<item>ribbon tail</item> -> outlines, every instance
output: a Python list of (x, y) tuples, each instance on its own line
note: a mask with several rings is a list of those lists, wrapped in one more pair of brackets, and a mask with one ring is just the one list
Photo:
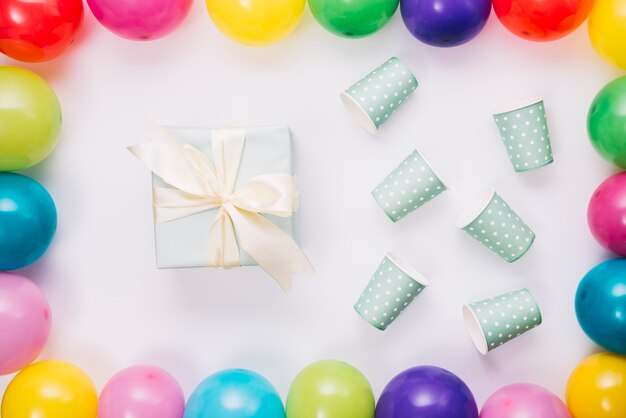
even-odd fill
[(249, 254), (251, 258), (277, 282), (285, 292), (290, 292), (292, 285), (292, 277), (297, 274), (312, 275), (316, 272), (309, 260), (291, 236), (259, 213), (240, 210), (233, 206), (225, 208), (237, 231), (238, 242), (241, 248)]
[(241, 264), (240, 260), (239, 247), (235, 235), (233, 222), (227, 211), (222, 207), (219, 211), (217, 216), (209, 232), (209, 243), (208, 266), (217, 267), (230, 268), (239, 267)]

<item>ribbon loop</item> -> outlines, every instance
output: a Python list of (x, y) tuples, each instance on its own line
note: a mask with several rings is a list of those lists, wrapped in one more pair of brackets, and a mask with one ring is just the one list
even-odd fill
[(168, 222), (215, 208), (219, 210), (208, 234), (209, 253), (207, 257), (207, 266), (228, 268), (241, 266), (239, 246), (285, 290), (290, 289), (292, 276), (299, 273), (309, 275), (314, 273), (313, 267), (292, 237), (261, 214), (265, 213), (288, 218), (297, 210), (297, 189), (294, 176), (284, 174), (273, 174), (261, 175), (248, 179), (235, 191), (235, 187), (245, 141), (245, 129), (217, 129), (212, 132), (213, 163), (200, 151), (188, 144), (182, 144), (163, 128), (148, 120), (149, 133), (152, 141), (129, 147), (129, 151), (172, 188), (154, 187), (153, 191), (155, 223)]

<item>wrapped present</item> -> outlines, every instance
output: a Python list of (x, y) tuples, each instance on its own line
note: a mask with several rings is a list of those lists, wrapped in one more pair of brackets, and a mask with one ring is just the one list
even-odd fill
[(128, 149), (153, 172), (153, 197), (157, 266), (161, 268), (202, 267), (221, 267), (228, 268), (258, 264), (286, 290), (290, 288), (292, 276), (296, 274), (313, 275), (313, 268), (295, 240), (294, 214), (297, 210), (298, 194), (294, 173), (291, 136), (288, 127), (267, 127), (238, 129), (166, 128), (148, 121), (150, 141), (133, 146)]

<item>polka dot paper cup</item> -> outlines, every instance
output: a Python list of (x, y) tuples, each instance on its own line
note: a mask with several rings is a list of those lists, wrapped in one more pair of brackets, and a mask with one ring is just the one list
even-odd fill
[(340, 97), (349, 110), (356, 118), (359, 123), (371, 134), (375, 134), (382, 125), (387, 121), (413, 92), (417, 87), (418, 83), (412, 71), (397, 57), (393, 57), (342, 93)]
[(419, 151), (415, 150), (372, 191), (372, 195), (378, 204), (392, 221), (396, 222), (445, 191), (447, 187)]
[(395, 255), (388, 253), (381, 262), (378, 269), (374, 274), (354, 307), (355, 311), (364, 319), (379, 330), (385, 330), (404, 310), (430, 283), (415, 269)]
[(511, 107), (497, 111), (493, 116), (513, 167), (516, 172), (524, 172), (540, 168), (553, 163), (553, 157), (549, 131), (547, 123), (543, 99), (535, 98)]
[(542, 316), (538, 305), (535, 299), (527, 288), (491, 298), (468, 304), (463, 307), (463, 312), (465, 323), (473, 342), (480, 353), (484, 355), (538, 326), (542, 323)]
[(526, 254), (531, 247), (535, 239), (535, 234), (531, 229), (507, 203), (496, 193), (494, 188), (488, 188), (481, 192), (477, 199), (465, 208), (457, 220), (457, 226), (508, 262), (511, 263), (516, 261)]

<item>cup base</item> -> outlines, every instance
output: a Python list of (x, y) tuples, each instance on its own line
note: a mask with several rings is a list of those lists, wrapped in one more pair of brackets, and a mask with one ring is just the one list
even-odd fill
[(387, 329), (388, 325), (380, 325), (380, 323), (371, 320), (361, 313), (358, 307), (358, 304), (355, 304), (353, 308), (357, 314), (371, 325), (380, 331), (384, 331)]
[(532, 234), (534, 235), (530, 238), (530, 241), (524, 251), (522, 252), (516, 257), (512, 259), (506, 261), (511, 264), (517, 261), (523, 257), (525, 255), (526, 255), (533, 245), (534, 242), (536, 238), (536, 235)]
[(521, 168), (514, 168), (515, 172), (521, 173), (526, 172), (532, 171), (544, 167), (553, 163), (554, 161), (552, 158), (541, 163), (532, 166)]

